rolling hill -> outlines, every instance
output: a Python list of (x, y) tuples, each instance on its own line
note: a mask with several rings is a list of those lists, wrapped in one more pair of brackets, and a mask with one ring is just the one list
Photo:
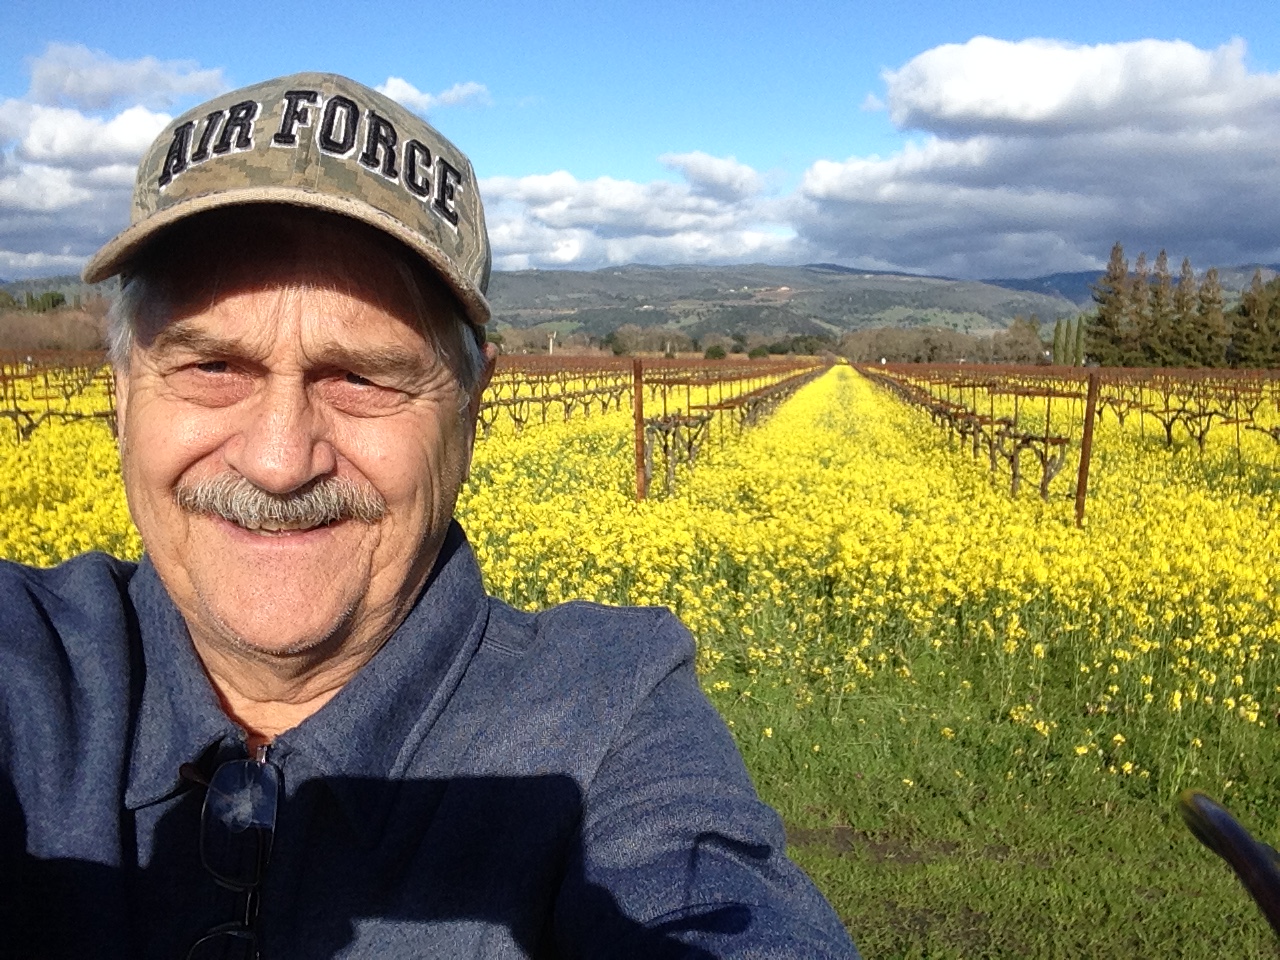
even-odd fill
[[(965, 280), (865, 270), (822, 263), (797, 266), (665, 266), (631, 265), (594, 270), (534, 270), (494, 272), (489, 289), (495, 328), (536, 328), (603, 338), (623, 325), (674, 328), (697, 340), (711, 333), (757, 337), (821, 335), (837, 337), (848, 331), (877, 327), (935, 326), (978, 334), (1006, 328), (1016, 316), (1036, 315), (1047, 325), (1091, 308), (1090, 287), (1098, 278), (1098, 272), (1059, 273), (1030, 279)], [(73, 275), (0, 283), (0, 288), (22, 303), (27, 292), (62, 291), (70, 303), (97, 294), (114, 296), (115, 281), (88, 287)], [(1229, 302), (1248, 284), (1255, 266), (1219, 268)], [(1280, 273), (1280, 264), (1262, 267), (1266, 279)]]

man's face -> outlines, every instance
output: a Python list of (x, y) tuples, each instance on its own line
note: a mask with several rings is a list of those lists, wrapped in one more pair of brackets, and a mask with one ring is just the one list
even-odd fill
[[(155, 329), (141, 331), (127, 370), (118, 372), (121, 459), (130, 508), (149, 555), (198, 643), (241, 654), (330, 656), (381, 643), (406, 613), (434, 563), (469, 464), (479, 388), (469, 404), (454, 372), (417, 328), (417, 315), (403, 279), (360, 235), (317, 243), (314, 231), (295, 236), (290, 250), (248, 252), (228, 242), (182, 259), (200, 277), (182, 283)], [(327, 478), (336, 478), (386, 504), (381, 520), (347, 518), (319, 526), (250, 529), (245, 523), (179, 506), (177, 492), (228, 474), (278, 497), (304, 491)], [(453, 322), (430, 296), (426, 307), (440, 327)]]

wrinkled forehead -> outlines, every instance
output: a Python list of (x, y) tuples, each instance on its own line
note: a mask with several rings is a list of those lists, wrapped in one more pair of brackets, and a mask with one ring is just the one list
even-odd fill
[(217, 309), (250, 297), (261, 306), (275, 298), (282, 308), (302, 295), (322, 309), (327, 302), (339, 315), (358, 316), (361, 303), (400, 320), (428, 339), (448, 330), (459, 309), (450, 294), (392, 240), (361, 224), (337, 216), (273, 208), (215, 211), (184, 223), (166, 233), (144, 253), (136, 270), (153, 289), (148, 293), (163, 304), (162, 315), (146, 318), (143, 340), (157, 322), (170, 322), (199, 313), (226, 313)]

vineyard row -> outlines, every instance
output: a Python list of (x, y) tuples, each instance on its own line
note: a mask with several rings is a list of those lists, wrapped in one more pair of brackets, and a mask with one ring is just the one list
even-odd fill
[(955, 365), (862, 365), (857, 368), (865, 376), (928, 413), (933, 422), (970, 449), (975, 459), (985, 453), (992, 471), (1004, 468), (1009, 472), (1011, 494), (1017, 497), (1023, 480), (1023, 455), (1029, 456), (1039, 468), (1038, 489), (1043, 500), (1050, 500), (1050, 485), (1066, 464), (1069, 452), (1079, 449), (1079, 466), (1075, 493), (1078, 522), (1083, 516), (1094, 428), (1109, 412), (1121, 427), (1135, 413), (1144, 432), (1147, 417), (1159, 425), (1166, 448), (1173, 450), (1179, 436), (1193, 441), (1202, 454), (1212, 428), (1232, 428), (1237, 463), (1242, 463), (1242, 437), (1249, 432), (1262, 434), (1280, 447), (1280, 371), (1220, 370), (1083, 369), (1070, 367), (982, 367)]

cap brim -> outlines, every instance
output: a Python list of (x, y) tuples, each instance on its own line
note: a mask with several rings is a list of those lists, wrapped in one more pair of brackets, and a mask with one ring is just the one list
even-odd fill
[(252, 204), (282, 204), (326, 211), (349, 217), (391, 235), (422, 257), (445, 282), (461, 303), (470, 322), (477, 328), (483, 328), (490, 318), (490, 307), (484, 292), (456, 269), (451, 259), (439, 248), (389, 215), (363, 202), (347, 197), (305, 191), (292, 187), (260, 187), (223, 191), (193, 197), (170, 206), (127, 228), (98, 250), (84, 267), (82, 277), (85, 283), (96, 283), (122, 271), (149, 241), (165, 229), (184, 219), (210, 210)]

